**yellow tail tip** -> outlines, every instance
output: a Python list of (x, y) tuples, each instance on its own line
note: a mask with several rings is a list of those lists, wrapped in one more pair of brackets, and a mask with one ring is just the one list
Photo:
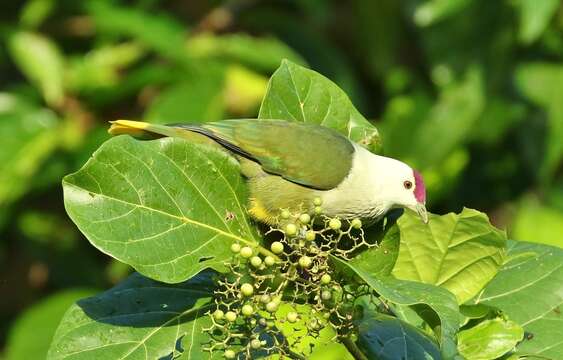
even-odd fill
[(150, 124), (144, 122), (128, 120), (117, 120), (113, 121), (108, 121), (111, 125), (109, 129), (108, 128), (108, 133), (112, 135), (118, 135), (127, 134), (135, 136), (143, 135)]

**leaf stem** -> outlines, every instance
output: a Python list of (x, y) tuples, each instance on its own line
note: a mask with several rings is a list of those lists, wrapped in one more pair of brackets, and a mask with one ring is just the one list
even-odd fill
[(369, 360), (365, 355), (357, 346), (353, 340), (348, 337), (342, 339), (342, 342), (353, 357), (357, 360)]

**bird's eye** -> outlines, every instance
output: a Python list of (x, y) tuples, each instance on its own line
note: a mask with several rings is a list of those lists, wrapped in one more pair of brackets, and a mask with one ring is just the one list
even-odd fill
[(407, 190), (412, 188), (413, 185), (412, 182), (407, 180), (408, 181), (404, 181), (404, 182), (403, 186), (404, 184), (405, 189), (407, 189)]

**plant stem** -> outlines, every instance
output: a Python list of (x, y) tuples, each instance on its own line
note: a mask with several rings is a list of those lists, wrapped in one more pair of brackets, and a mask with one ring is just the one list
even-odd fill
[(357, 346), (353, 340), (347, 337), (342, 340), (342, 342), (346, 347), (347, 349), (356, 360), (369, 360)]

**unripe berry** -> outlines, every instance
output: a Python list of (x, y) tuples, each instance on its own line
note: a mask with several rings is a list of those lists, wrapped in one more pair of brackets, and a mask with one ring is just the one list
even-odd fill
[(334, 218), (329, 221), (329, 227), (333, 230), (338, 230), (341, 228), (341, 224), (342, 225), (340, 220), (336, 218)]
[(284, 247), (282, 243), (277, 241), (276, 241), (271, 244), (271, 251), (275, 254), (280, 254), (284, 251)]
[(286, 225), (285, 230), (286, 235), (291, 236), (295, 235), (297, 232), (297, 227), (295, 224), (291, 223), (290, 223)]
[(265, 304), (266, 304), (271, 301), (271, 297), (267, 294), (262, 294), (260, 298), (260, 302), (264, 303)]
[(356, 218), (357, 219), (353, 219), (351, 223), (351, 227), (354, 227), (352, 228), (358, 229), (362, 227), (362, 222), (361, 220)]
[(331, 281), (332, 280), (330, 275), (329, 274), (325, 274), (323, 275), (322, 275), (321, 279), (321, 283), (327, 285), (325, 284), (329, 284)]
[(231, 246), (231, 250), (233, 253), (237, 253), (240, 252), (241, 248), (241, 246), (237, 243), (233, 243)]
[(296, 322), (298, 318), (298, 314), (295, 312), (289, 312), (286, 317), (287, 319), (290, 323), (294, 323)]
[(322, 205), (322, 199), (318, 197), (316, 197), (315, 199), (314, 197), (313, 204), (316, 206), (318, 206)]
[(328, 290), (323, 290), (321, 294), (321, 298), (324, 300), (330, 300), (332, 297), (332, 293)]
[(279, 304), (279, 303), (275, 301), (271, 301), (266, 304), (266, 310), (271, 313), (277, 311)]
[(316, 233), (312, 230), (308, 230), (305, 235), (305, 239), (308, 241), (311, 241), (315, 240), (316, 236)]
[(264, 260), (265, 265), (268, 266), (273, 266), (275, 263), (275, 259), (271, 256), (266, 256)]
[(310, 257), (306, 256), (302, 256), (299, 260), (298, 262), (300, 267), (305, 268), (305, 269), (310, 267), (312, 263), (312, 259)]
[(224, 355), (225, 358), (228, 359), (235, 359), (236, 355), (236, 353), (232, 350), (228, 349), (230, 350), (225, 350)]
[(243, 305), (241, 311), (244, 316), (251, 316), (253, 314), (254, 310), (252, 306), (247, 304), (245, 305)]
[(282, 218), (284, 219), (288, 219), (290, 216), (290, 212), (287, 210), (282, 210), (281, 215)]
[(253, 255), (253, 251), (251, 247), (245, 246), (240, 251), (240, 255), (245, 258), (249, 258)]
[(251, 296), (253, 293), (253, 287), (252, 285), (248, 283), (244, 283), (243, 285), (242, 283), (241, 289), (240, 287), (241, 293), (245, 296)]
[(265, 327), (267, 326), (267, 322), (265, 318), (260, 318), (258, 322), (261, 326)]
[(322, 207), (318, 206), (317, 205), (314, 209), (315, 214), (317, 214), (317, 215), (322, 213), (323, 210)]
[(214, 319), (218, 321), (222, 320), (224, 317), (224, 312), (221, 310), (217, 309), (213, 314)]
[(257, 256), (253, 256), (250, 260), (251, 265), (256, 268), (258, 268), (262, 263), (262, 262), (261, 258)]
[(251, 339), (250, 345), (252, 349), (258, 349), (262, 346), (261, 341), (257, 339), (253, 339), (252, 341)]
[(309, 214), (308, 214), (305, 213), (300, 215), (299, 220), (302, 224), (308, 224), (310, 222), (311, 218)]
[(225, 315), (226, 320), (230, 322), (235, 322), (237, 318), (237, 317), (236, 313), (232, 311), (228, 311)]

